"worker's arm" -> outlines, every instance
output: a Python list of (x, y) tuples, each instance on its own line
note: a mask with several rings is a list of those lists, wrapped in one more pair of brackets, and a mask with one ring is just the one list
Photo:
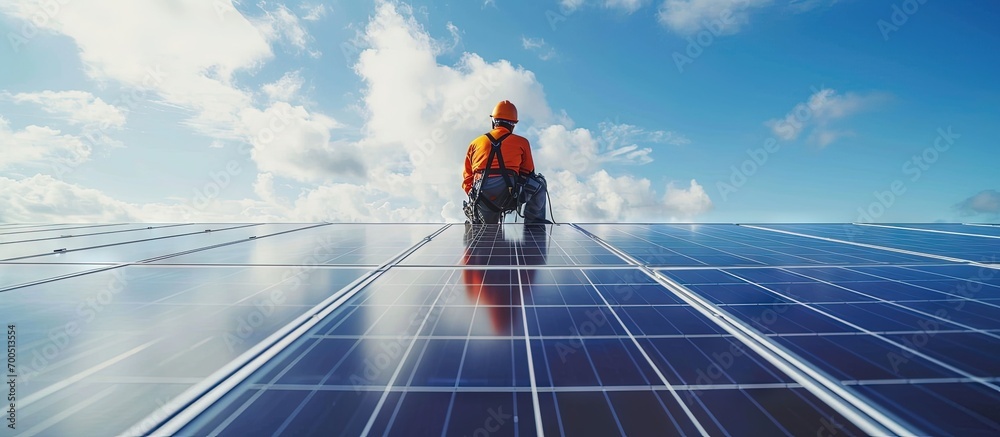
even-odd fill
[(463, 180), (462, 187), (466, 194), (468, 194), (472, 187), (474, 175), (472, 167), (472, 156), (475, 145), (474, 141), (469, 147), (465, 161), (464, 165), (463, 176)]

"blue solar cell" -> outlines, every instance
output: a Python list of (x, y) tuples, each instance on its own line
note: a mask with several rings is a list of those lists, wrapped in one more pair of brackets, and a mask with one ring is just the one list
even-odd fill
[(953, 333), (933, 331), (927, 331), (900, 335), (887, 335), (886, 337), (930, 356), (975, 376), (984, 377), (995, 377), (1000, 374), (1000, 361), (995, 358), (1000, 349), (1000, 341), (997, 337), (997, 333), (964, 332), (960, 333)]
[[(745, 328), (725, 327), (733, 319), (755, 331), (748, 336), (791, 352), (787, 365), (822, 370), (812, 377), (865, 396), (872, 407), (906, 419), (918, 434), (955, 429), (992, 432), (986, 405), (995, 401), (994, 379), (1000, 376), (1000, 281), (993, 269), (847, 244), (851, 241), (949, 251), (972, 238), (913, 230), (864, 229), (859, 236), (853, 226), (796, 225), (782, 228), (807, 234), (838, 233), (846, 242), (827, 241), (731, 225), (584, 225), (603, 242), (572, 226), (548, 226), (541, 234), (518, 226), (471, 239), (464, 226), (452, 226), (426, 243), (421, 240), (441, 225), (330, 225), (163, 258), (181, 251), (236, 241), (222, 232), (65, 254), (86, 262), (131, 262), (145, 256), (173, 266), (129, 266), (128, 292), (117, 295), (87, 332), (60, 352), (73, 360), (56, 363), (39, 378), (37, 387), (56, 385), (85, 369), (99, 368), (100, 383), (85, 381), (38, 405), (66, 408), (83, 394), (113, 388), (105, 398), (114, 408), (136, 407), (112, 419), (109, 407), (85, 406), (51, 430), (88, 430), (84, 417), (99, 417), (118, 433), (154, 409), (153, 401), (135, 401), (153, 392), (173, 397), (282, 328), (295, 334), (286, 348), (266, 351), (271, 359), (196, 419), (180, 434), (244, 435), (250, 433), (357, 435), (370, 423), (372, 435), (533, 435), (537, 425), (551, 434), (697, 434), (696, 421), (712, 435), (739, 433), (861, 435), (856, 426), (803, 388), (759, 349), (746, 345)], [(18, 340), (43, 345), (54, 324), (73, 320), (80, 297), (106, 286), (113, 274), (106, 271), (0, 293), (0, 318), (24, 325)], [(295, 331), (288, 324), (353, 280), (375, 275), (321, 320), (300, 318), (314, 327)], [(67, 270), (54, 263), (24, 276), (20, 266), (0, 263), (0, 273), (43, 279)], [(934, 411), (963, 417), (974, 425), (958, 429), (956, 417), (936, 419), (926, 410), (913, 421), (916, 402), (945, 405)], [(148, 326), (186, 334), (127, 355), (150, 338)], [(379, 271), (346, 268), (352, 264), (378, 265), (413, 246), (416, 251)], [(257, 303), (275, 289), (284, 292), (284, 301), (265, 314)], [(650, 267), (695, 293), (662, 286), (642, 268)], [(288, 270), (307, 254), (306, 264), (342, 264), (330, 267)], [(604, 243), (640, 261), (636, 265), (604, 247)], [(952, 384), (970, 376), (986, 378), (975, 384)], [(309, 225), (266, 225), (271, 232)], [(974, 243), (969, 254), (980, 255), (988, 246)]]
[(610, 404), (605, 393), (597, 392), (563, 392), (554, 394), (559, 410), (561, 430), (567, 435), (599, 435), (604, 436), (621, 435), (622, 431), (619, 426), (619, 422)]
[(792, 383), (791, 379), (765, 360), (758, 354), (730, 337), (688, 337), (686, 338), (658, 338), (642, 339), (641, 342), (649, 353), (653, 361), (661, 369), (664, 376), (671, 384), (708, 386), (720, 384), (753, 384)]
[[(382, 393), (374, 391), (356, 391), (324, 390), (312, 393), (298, 412), (286, 419), (281, 430), (282, 435), (304, 436), (309, 435), (340, 436), (346, 437), (360, 435), (375, 408), (379, 398)], [(244, 428), (244, 435), (252, 435), (258, 431), (253, 428)]]
[(460, 436), (478, 436), (482, 435), (495, 436), (502, 436), (531, 435), (535, 433), (535, 421), (530, 393), (494, 393), (457, 393), (452, 403), (453, 408), (449, 416), (449, 422), (445, 434)]
[(470, 339), (466, 347), (459, 385), (465, 387), (526, 387), (530, 386), (527, 364), (527, 354), (523, 340), (477, 339)]
[(774, 389), (762, 388), (749, 390), (707, 390), (694, 392), (699, 404), (695, 406), (695, 413), (705, 428), (709, 435), (740, 435), (749, 432), (756, 435), (813, 435), (822, 436), (829, 435), (862, 436), (866, 434), (803, 389)]
[(856, 380), (861, 381), (933, 378), (953, 378), (959, 375), (924, 358), (914, 354), (912, 350), (904, 348), (902, 344), (895, 344), (867, 335), (827, 335), (823, 336), (793, 337), (782, 337), (777, 340), (804, 357), (811, 363), (829, 373), (839, 380)]
[(1000, 396), (996, 390), (977, 383), (954, 383), (952, 384), (894, 384), (859, 386), (857, 390), (885, 406), (889, 411), (918, 426), (929, 435), (994, 436), (1000, 433), (1000, 422), (996, 413), (996, 407), (1000, 401)]

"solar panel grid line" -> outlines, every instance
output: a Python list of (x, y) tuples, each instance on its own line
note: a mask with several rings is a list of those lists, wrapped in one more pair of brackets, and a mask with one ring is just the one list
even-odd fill
[(1000, 392), (1000, 387), (970, 373), (937, 359), (909, 346), (892, 340), (869, 330), (848, 320), (842, 318), (794, 298), (760, 284), (753, 283), (751, 284), (777, 295), (793, 301), (816, 312), (860, 331), (868, 334), (875, 338), (884, 341), (913, 355), (918, 356), (950, 371), (976, 381), (982, 384), (988, 388), (995, 391)]
[(82, 372), (75, 374), (70, 377), (48, 386), (22, 399), (19, 404), (22, 407), (26, 407), (52, 394), (64, 389), (77, 382), (81, 381), (105, 368), (109, 367), (145, 349), (162, 340), (163, 339), (153, 340), (141, 345), (103, 362)]
[(786, 350), (727, 314), (724, 320), (728, 323), (722, 323), (719, 316), (724, 312), (685, 288), (644, 265), (599, 237), (580, 227), (575, 227), (582, 232), (636, 266), (690, 304), (698, 311), (735, 336), (743, 343), (751, 348), (794, 379), (819, 398), (866, 432), (873, 435), (883, 435), (891, 433), (899, 435), (914, 435), (909, 426), (900, 424), (897, 419), (891, 418), (839, 385), (826, 375), (799, 360)]
[[(248, 241), (246, 238), (232, 241), (193, 249), (176, 253), (168, 254), (138, 261), (135, 263), (150, 263), (161, 260), (188, 254), (242, 243)], [(329, 225), (327, 224), (321, 224), (299, 228), (258, 236), (249, 237), (254, 240), (261, 239), (303, 230), (315, 228)], [(261, 225), (259, 223), (251, 226)]]
[[(520, 274), (518, 274), (518, 289), (520, 301), (523, 305), (520, 305), (522, 324), (524, 331), (524, 336), (529, 377), (530, 382), (536, 434), (540, 437), (544, 437), (544, 433), (538, 388), (534, 367), (534, 360), (531, 345), (529, 330), (525, 296), (524, 295), (524, 285)], [(524, 250), (515, 246), (515, 254), (519, 250)], [(522, 257), (518, 257), (519, 263)]]
[(970, 260), (963, 259), (939, 255), (929, 254), (920, 252), (894, 248), (864, 243), (839, 240), (831, 238), (815, 236), (806, 234), (751, 225), (741, 225), (738, 226), (749, 228), (814, 239), (825, 241), (834, 242), (875, 249), (931, 258), (958, 263), (967, 263), (980, 265), (980, 263)]
[(146, 226), (135, 228), (80, 234), (62, 235), (53, 237), (31, 238), (22, 240), (6, 241), (0, 241), (0, 245), (53, 240), (69, 238), (75, 238), (91, 236), (124, 233), (131, 232), (154, 229), (188, 226), (188, 224), (162, 224), (164, 225), (152, 226)]
[(108, 223), (110, 224), (88, 225), (61, 227), (54, 227), (59, 225), (53, 225), (53, 227), (49, 225), (39, 225), (39, 227), (44, 227), (44, 229), (36, 229), (14, 230), (6, 232), (0, 232), (0, 235), (6, 235), (28, 233), (48, 231), (59, 230), (66, 230), (86, 228), (94, 228), (129, 224), (127, 223)]
[(120, 263), (85, 271), (72, 273), (71, 273), (54, 277), (2, 287), (0, 287), (0, 293), (22, 288), (33, 286), (56, 281), (107, 271), (131, 265), (131, 263)]
[[(160, 240), (164, 239), (203, 234), (206, 230), (193, 232), (135, 240), (77, 248), (57, 250), (55, 253), (51, 251), (30, 255), (14, 257), (1, 260), (0, 261), (11, 261), (57, 255), (94, 249), (126, 245), (143, 242)], [(257, 226), (261, 224), (249, 224), (245, 225), (234, 226), (212, 230), (215, 232)]]
[[(701, 435), (705, 436), (709, 435), (699, 420), (677, 393), (672, 384), (668, 381), (659, 368), (633, 334), (615, 310), (586, 273), (584, 271), (583, 275), (601, 298), (605, 305), (621, 326), (646, 361), (652, 368), (654, 372), (680, 406), (687, 416), (695, 426)], [(723, 429), (720, 425), (720, 429)]]
[[(410, 342), (406, 349), (403, 353), (399, 363), (396, 367), (387, 384), (369, 419), (361, 433), (362, 436), (368, 436), (377, 419), (379, 414), (387, 399), (395, 382), (416, 342), (415, 340)], [(431, 314), (429, 310), (425, 315), (416, 332), (422, 332)], [(435, 306), (442, 295), (448, 286), (442, 286), (436, 297), (431, 307)], [(386, 429), (387, 432), (392, 426), (392, 422), (399, 408), (402, 404), (402, 400), (400, 400)]]
[(1000, 236), (978, 234), (957, 232), (918, 228), (869, 223), (852, 223), (852, 225), (859, 226), (866, 226), (878, 228), (903, 230), (953, 235), (1000, 239)]
[[(840, 255), (840, 253), (835, 251), (818, 248), (810, 246), (800, 245), (801, 244), (784, 243), (793, 247), (798, 247), (810, 249), (815, 250), (829, 254), (834, 255)], [(736, 239), (732, 241), (739, 243)], [(747, 244), (749, 246), (753, 246), (748, 244)], [(809, 258), (801, 257), (807, 259)], [(859, 257), (854, 257), (857, 258)]]
[[(714, 236), (712, 238), (733, 243), (740, 245), (778, 254), (787, 255), (779, 251), (747, 243), (742, 241)], [(755, 263), (756, 265), (761, 263), (757, 260), (753, 259), (736, 254), (728, 251), (715, 248), (698, 243), (694, 243), (701, 246), (715, 250), (737, 257), (742, 258)], [(791, 254), (786, 254), (794, 257), (808, 260), (809, 259), (802, 256)], [(684, 241), (691, 241), (682, 238), (674, 237)], [(832, 253), (828, 251), (823, 252)]]
[[(889, 278), (868, 272), (862, 272), (849, 268), (846, 270), (854, 271), (875, 277), (888, 282), (897, 283), (906, 285), (953, 297), (957, 299), (981, 303), (988, 306), (1000, 309), (1000, 300), (996, 303), (985, 301), (981, 299), (971, 299), (966, 296), (920, 285), (919, 283), (911, 283), (896, 279)], [(989, 285), (981, 282), (971, 281), (983, 285)], [(956, 278), (952, 277), (954, 279), (960, 279), (968, 281), (969, 279)]]
[[(874, 299), (882, 303), (917, 313), (927, 318), (930, 318), (953, 324), (957, 326), (961, 327), (970, 332), (977, 332), (995, 338), (1000, 339), (1000, 335), (994, 333), (984, 329), (974, 327), (931, 313), (906, 306), (895, 301), (888, 300), (834, 283), (820, 279), (809, 277), (815, 281)], [(979, 301), (970, 299), (970, 301)], [(807, 277), (805, 275), (798, 274)], [(815, 302), (810, 304), (816, 304)]]
[(889, 417), (853, 393), (847, 391), (829, 376), (798, 358), (783, 347), (775, 343), (738, 319), (708, 302), (696, 294), (659, 273), (652, 271), (648, 272), (662, 284), (685, 300), (691, 303), (694, 308), (714, 320), (719, 326), (783, 371), (810, 392), (870, 435), (921, 435), (913, 430), (911, 425), (900, 423), (898, 419)]
[(64, 410), (48, 418), (18, 435), (25, 437), (39, 435), (49, 428), (79, 412), (101, 401), (115, 391), (116, 386), (111, 386), (89, 397), (82, 402), (77, 403), (70, 408)]
[(446, 230), (451, 225), (445, 225), (397, 255), (372, 272), (355, 280), (285, 326), (279, 329), (226, 366), (220, 369), (200, 384), (191, 388), (172, 400), (170, 404), (164, 407), (165, 412), (154, 412), (128, 429), (125, 434), (143, 434), (169, 436), (177, 433), (192, 420), (258, 369), (357, 293), (366, 285), (378, 278), (392, 265), (396, 264)]

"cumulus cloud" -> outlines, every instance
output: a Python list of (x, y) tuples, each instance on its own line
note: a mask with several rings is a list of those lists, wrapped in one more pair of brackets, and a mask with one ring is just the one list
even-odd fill
[(851, 131), (837, 130), (830, 126), (834, 121), (845, 118), (869, 108), (881, 100), (881, 96), (875, 95), (863, 95), (852, 93), (847, 93), (842, 95), (831, 89), (822, 89), (817, 91), (805, 102), (799, 104), (791, 111), (782, 118), (769, 120), (765, 123), (777, 138), (786, 141), (792, 141), (797, 139), (805, 132), (809, 132), (807, 141), (820, 147), (825, 147), (842, 137), (852, 135)]
[(955, 208), (964, 215), (976, 215), (983, 214), (996, 216), (1000, 216), (1000, 191), (991, 189), (984, 190), (970, 197), (955, 205)]
[(750, 13), (754, 10), (770, 5), (773, 0), (665, 0), (659, 8), (657, 15), (658, 22), (672, 31), (684, 35), (692, 35), (704, 29), (710, 30), (709, 26), (720, 34), (734, 34), (740, 31), (749, 21)]
[[(553, 113), (538, 78), (532, 72), (503, 60), (487, 60), (474, 53), (465, 53), (452, 65), (441, 64), (437, 57), (455, 45), (433, 39), (406, 4), (380, 0), (358, 40), (362, 49), (352, 67), (363, 83), (359, 106), (364, 122), (347, 137), (335, 134), (345, 126), (327, 115), (287, 102), (301, 87), (301, 76), (293, 72), (257, 91), (236, 85), (235, 72), (255, 70), (272, 57), (271, 43), (297, 40), (293, 33), (273, 27), (294, 22), (278, 8), (262, 20), (250, 20), (227, 7), (191, 0), (172, 5), (170, 12), (97, 0), (85, 8), (70, 2), (50, 27), (75, 39), (90, 76), (101, 81), (113, 80), (132, 87), (150, 90), (165, 103), (184, 108), (196, 114), (185, 122), (193, 131), (211, 137), (214, 144), (239, 144), (252, 158), (260, 172), (252, 186), (257, 199), (216, 200), (195, 208), (185, 204), (129, 204), (42, 176), (3, 182), (15, 192), (21, 185), (34, 183), (49, 191), (89, 196), (95, 208), (79, 212), (81, 217), (171, 221), (198, 218), (204, 220), (461, 221), (460, 171), (468, 142), (489, 128), (489, 112), (497, 101), (509, 98), (520, 106), (521, 132), (535, 142), (540, 168), (547, 168), (558, 220), (682, 220), (708, 210), (712, 202), (698, 183), (654, 185), (649, 179), (611, 173), (602, 164), (640, 165), (651, 162), (654, 144), (681, 145), (689, 140), (670, 131), (654, 131), (617, 123), (601, 124), (596, 130), (574, 129), (566, 112)], [(8, 193), (3, 201), (16, 206), (8, 220), (39, 220), (48, 217)], [(582, 145), (585, 170), (563, 168), (566, 157), (560, 151)], [(281, 179), (299, 182), (302, 191), (296, 198), (282, 199), (275, 189)], [(445, 30), (457, 41), (457, 29), (452, 25)], [(47, 205), (63, 206), (55, 195)], [(262, 104), (254, 96), (266, 95), (270, 100)], [(155, 71), (156, 80), (149, 81), (150, 69)]]
[(34, 93), (20, 93), (12, 95), (8, 93), (0, 93), (0, 99), (8, 100), (17, 103), (31, 103), (37, 105), (45, 112), (53, 115), (74, 125), (94, 126), (101, 129), (118, 128), (123, 127), (126, 121), (126, 114), (122, 109), (107, 103), (87, 91), (54, 91), (48, 90)]
[(17, 180), (0, 177), (0, 222), (111, 222), (132, 220), (136, 217), (129, 214), (129, 205), (111, 198), (97, 190), (84, 188), (57, 180), (49, 175), (37, 175), (33, 177)]
[(559, 193), (558, 200), (553, 204), (555, 217), (560, 221), (605, 221), (612, 222), (645, 221), (687, 221), (712, 209), (712, 202), (702, 186), (692, 179), (687, 188), (679, 187), (672, 183), (665, 187), (665, 194), (658, 196), (649, 180), (626, 175), (614, 177), (604, 170), (600, 170), (583, 179), (578, 178), (574, 172), (566, 170), (557, 172), (547, 178), (550, 190), (555, 193)]
[(261, 89), (271, 100), (282, 101), (289, 101), (296, 97), (305, 82), (298, 71), (286, 73), (277, 81), (263, 85)]
[[(280, 4), (272, 11), (265, 11), (264, 19), (258, 20), (257, 24), (260, 30), (271, 40), (281, 40), (300, 50), (306, 50), (308, 42), (312, 39), (300, 22), (299, 18), (290, 10), (285, 6)], [(314, 57), (318, 57), (319, 52), (315, 52)]]
[(31, 125), (21, 130), (13, 130), (6, 119), (0, 116), (0, 142), (3, 146), (3, 151), (0, 155), (0, 169), (10, 168), (16, 166), (55, 168), (63, 166), (75, 166), (87, 160), (91, 153), (91, 147), (78, 137), (71, 135), (66, 135), (57, 130), (47, 127)]

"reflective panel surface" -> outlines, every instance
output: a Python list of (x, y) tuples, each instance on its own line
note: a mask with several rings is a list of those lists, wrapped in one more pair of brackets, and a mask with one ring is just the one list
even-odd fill
[(874, 434), (993, 435), (1000, 433), (995, 407), (1000, 400), (1000, 269), (971, 262), (999, 255), (993, 229), (961, 225), (761, 225), (589, 224), (474, 226), (434, 224), (245, 224), (0, 225), (0, 324), (15, 326), (18, 431), (28, 435), (130, 435), (155, 432), (176, 435), (862, 435)]

